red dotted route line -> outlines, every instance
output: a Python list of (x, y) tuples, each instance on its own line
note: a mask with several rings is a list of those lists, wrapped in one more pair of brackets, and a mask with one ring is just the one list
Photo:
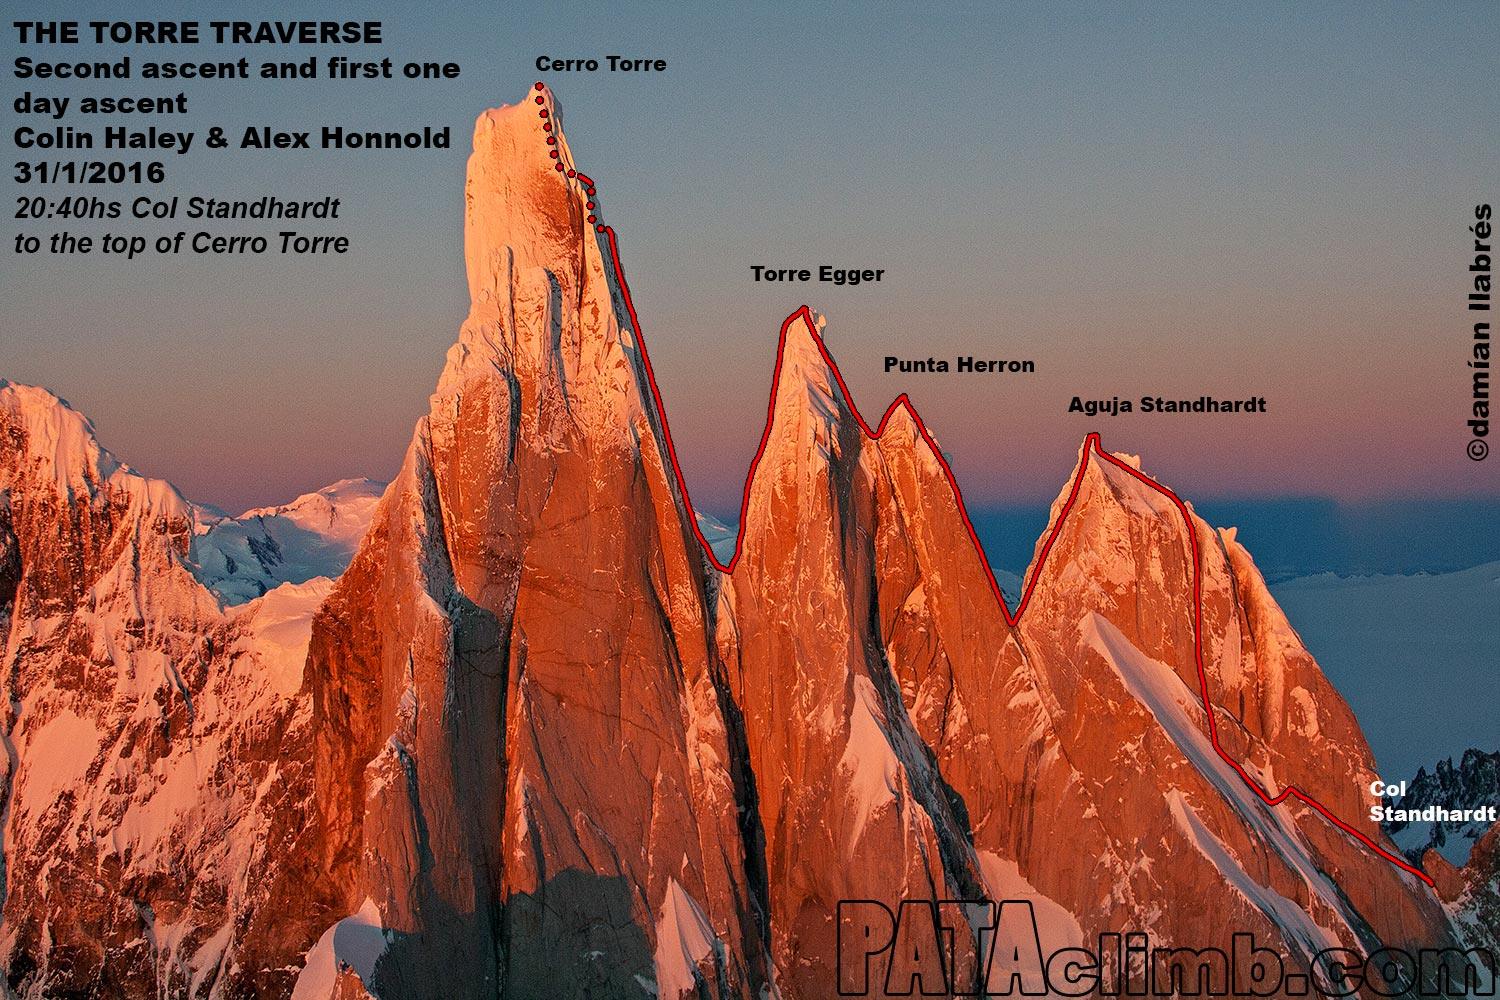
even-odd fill
[[(709, 562), (721, 572), (732, 573), (741, 554), (752, 484), (770, 438), (788, 331), (798, 319), (805, 323), (812, 339), (863, 433), (871, 439), (881, 439), (893, 414), (904, 408), (938, 463), (953, 494), (955, 504), (1007, 626), (1016, 626), (1029, 604), (1039, 575), (1079, 494), (1090, 451), (1172, 502), (1184, 519), (1192, 556), (1194, 617), (1193, 632), (1195, 665), (1211, 744), (1218, 757), (1231, 767), (1262, 801), (1272, 807), (1293, 798), (1317, 811), (1323, 818), (1389, 862), (1431, 886), (1434, 879), (1344, 821), (1307, 793), (1291, 784), (1273, 796), (1221, 745), (1205, 667), (1202, 634), (1202, 574), (1197, 534), (1189, 507), (1174, 492), (1103, 449), (1098, 433), (1089, 433), (1066, 501), (1044, 541), (1014, 612), (1010, 610), (968, 512), (957, 480), (944, 456), (906, 392), (895, 397), (873, 430), (860, 413), (838, 367), (817, 330), (810, 308), (804, 305), (787, 317), (781, 326), (764, 429), (746, 477), (733, 555), (726, 564), (720, 561), (701, 530), (671, 436), (667, 416), (620, 259), (615, 230), (599, 221), (594, 180), (563, 163), (545, 98), (539, 93), (534, 102), (542, 106), (539, 115), (556, 170), (580, 181), (587, 196), (588, 220), (607, 241), (615, 278), (630, 317), (677, 486), (685, 503), (689, 524)], [(546, 91), (543, 83), (537, 82), (536, 91)]]

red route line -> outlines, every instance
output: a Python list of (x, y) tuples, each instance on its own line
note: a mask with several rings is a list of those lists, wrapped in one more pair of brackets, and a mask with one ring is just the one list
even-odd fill
[(1313, 797), (1295, 786), (1289, 784), (1273, 797), (1220, 745), (1214, 709), (1211, 703), (1202, 647), (1202, 577), (1197, 536), (1190, 511), (1185, 503), (1173, 492), (1103, 449), (1097, 434), (1089, 434), (1089, 443), (1098, 455), (1142, 483), (1171, 500), (1183, 517), (1187, 529), (1193, 559), (1194, 609), (1194, 653), (1200, 690), (1207, 720), (1210, 741), (1218, 756), (1235, 770), (1246, 784), (1268, 805), (1275, 806), (1291, 797), (1311, 807), (1332, 824), (1358, 840), (1373, 851), (1393, 864), (1431, 885), (1435, 884), (1431, 877), (1385, 849), (1362, 832), (1339, 818)]
[[(788, 316), (781, 326), (765, 425), (746, 477), (733, 555), (726, 564), (720, 561), (701, 530), (671, 436), (667, 415), (620, 259), (614, 228), (600, 222), (595, 228), (608, 242), (614, 275), (629, 316), (660, 423), (674, 477), (686, 508), (689, 524), (708, 561), (720, 571), (731, 575), (741, 555), (752, 485), (772, 429), (788, 332), (794, 322), (802, 320), (864, 435), (874, 440), (881, 439), (894, 412), (904, 407), (938, 463), (951, 490), (958, 511), (1007, 626), (1016, 627), (1028, 605), (1046, 560), (1079, 494), (1090, 451), (1172, 502), (1184, 519), (1192, 555), (1194, 616), (1193, 631), (1195, 665), (1211, 744), (1215, 752), (1267, 806), (1277, 806), (1292, 797), (1317, 811), (1323, 818), (1395, 866), (1434, 887), (1435, 883), (1429, 875), (1387, 850), (1296, 786), (1289, 785), (1273, 796), (1221, 745), (1204, 662), (1202, 634), (1202, 575), (1197, 531), (1186, 503), (1172, 491), (1103, 449), (1098, 432), (1089, 432), (1067, 499), (1044, 541), (1014, 612), (1010, 610), (968, 513), (957, 480), (941, 450), (906, 393), (896, 396), (872, 430), (860, 413), (838, 367), (817, 330), (810, 308), (805, 304)], [(595, 200), (594, 181), (580, 172), (568, 172), (583, 184), (590, 198)]]

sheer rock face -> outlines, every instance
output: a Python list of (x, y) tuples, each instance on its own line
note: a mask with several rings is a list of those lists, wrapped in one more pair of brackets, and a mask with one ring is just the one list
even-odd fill
[[(926, 745), (932, 748), (944, 779), (965, 806), (974, 847), (981, 861), (986, 895), (997, 900), (1034, 894), (1101, 925), (1120, 926), (1142, 908), (1125, 877), (1135, 845), (1122, 852), (1109, 834), (1094, 778), (1063, 750), (1063, 736), (1073, 736), (1056, 683), (1069, 683), (1038, 665), (1037, 654), (1006, 621), (979, 552), (964, 523), (955, 492), (933, 448), (909, 409), (894, 411), (878, 445), (884, 472), (878, 491), (882, 514), (876, 545), (880, 567), (879, 636), (898, 675), (906, 705)], [(1052, 925), (1065, 939), (1041, 942), (1047, 949), (1084, 943), (1075, 919)]]
[[(1296, 803), (1268, 808), (1213, 751), (1206, 732), (1193, 647), (1192, 554), (1182, 513), (1171, 499), (1096, 453), (1087, 452), (1054, 506), (1050, 529), (1063, 521), (1044, 564), (1032, 568), (1034, 592), (1014, 628), (1007, 626), (942, 464), (908, 408), (898, 407), (877, 442), (864, 442), (871, 483), (880, 641), (910, 718), (966, 819), (990, 896), (1032, 895), (1041, 911), (1059, 908), (1072, 919), (1053, 920), (1050, 948), (1085, 943), (1106, 929), (1142, 928), (1161, 941), (1197, 947), (1219, 938), (1224, 927), (1251, 930), (1303, 959), (1333, 944), (1361, 948), (1452, 940), (1449, 922), (1426, 888)], [(1288, 780), (1312, 791), (1379, 841), (1359, 797), (1373, 776), (1373, 761), (1351, 714), (1300, 644), (1231, 531), (1219, 536), (1194, 516), (1203, 582), (1205, 662), (1222, 744), (1274, 793)], [(753, 495), (746, 547), (755, 527)]]
[(895, 908), (903, 901), (977, 898), (978, 865), (925, 746), (908, 717), (895, 676), (875, 629), (879, 582), (875, 539), (879, 524), (874, 486), (883, 474), (881, 452), (863, 433), (806, 323), (792, 322), (784, 336), (771, 425), (751, 489), (739, 563), (725, 586), (728, 607), (720, 622), (721, 645), (745, 719), (749, 754), (757, 785), (769, 884), (773, 953), (784, 995), (811, 997), (836, 993), (836, 919), (840, 900), (877, 899)]
[[(836, 920), (840, 900), (1031, 899), (1047, 950), (1088, 943), (1102, 931), (1150, 931), (1155, 945), (1224, 946), (1231, 930), (1253, 930), (1262, 945), (1304, 958), (1319, 948), (1442, 945), (1456, 933), (1433, 893), (1298, 803), (1265, 806), (1210, 745), (1195, 658), (1193, 539), (1197, 539), (1206, 679), (1223, 750), (1272, 792), (1295, 783), (1365, 832), (1372, 761), (1354, 719), (1287, 624), (1245, 551), (1087, 442), (1039, 546), (1024, 614), (1008, 623), (936, 446), (904, 402), (873, 437), (854, 411), (805, 309), (784, 328), (771, 420), (750, 488), (734, 572), (714, 570), (694, 538), (639, 345), (581, 188), (550, 92), (480, 116), (469, 166), (465, 252), (472, 307), (406, 455), (347, 571), (225, 609), (187, 564), (197, 513), (168, 486), (136, 475), (101, 451), (81, 417), (38, 390), (0, 384), (0, 599), (5, 889), (0, 962), (17, 994), (194, 997), (760, 997), (815, 1000), (838, 993)], [(1494, 831), (1464, 873), (1441, 872), (1461, 932), (1493, 912)]]
[[(481, 116), (469, 169), (466, 249), (473, 306), (399, 477), (381, 504), (367, 541), (317, 621), (313, 643), (320, 796), (332, 851), (327, 860), (352, 912), (369, 895), (396, 940), (376, 971), (376, 985), (402, 995), (441, 995), (451, 978), (517, 996), (639, 990), (663, 968), (695, 970), (711, 993), (749, 994), (766, 977), (758, 921), (738, 826), (736, 784), (707, 606), (704, 561), (691, 538), (651, 411), (643, 405), (644, 376), (633, 331), (622, 325), (602, 240), (585, 224), (582, 187), (553, 169), (534, 104), (523, 104)], [(679, 929), (658, 924), (670, 895), (712, 929), (709, 953), (684, 955)]]
[[(1124, 925), (1149, 930), (1156, 939), (1200, 946), (1226, 926), (1250, 930), (1305, 958), (1320, 948), (1448, 940), (1448, 922), (1424, 888), (1296, 802), (1268, 808), (1214, 752), (1207, 734), (1194, 656), (1193, 559), (1183, 515), (1170, 498), (1089, 449), (1055, 504), (1046, 540), (1062, 520), (1046, 562), (1028, 574), (1034, 590), (1014, 630), (1007, 629), (929, 446), (899, 424), (881, 445), (888, 454), (910, 440), (909, 472), (893, 481), (906, 529), (888, 533), (886, 627), (912, 714), (968, 810), (977, 851), (1013, 865), (1031, 888), (1074, 915), (1081, 940)], [(1206, 673), (1223, 747), (1274, 793), (1287, 781), (1308, 789), (1379, 841), (1358, 796), (1373, 777), (1373, 761), (1351, 714), (1298, 641), (1231, 532), (1220, 537), (1194, 516), (1200, 548)]]
[[(1117, 851), (1130, 862), (1133, 890), (1139, 900), (1205, 899), (1193, 907), (1168, 907), (1155, 922), (1173, 939), (1202, 938), (1205, 917), (1209, 927), (1272, 925), (1266, 929), (1308, 958), (1323, 940), (1368, 948), (1446, 939), (1448, 922), (1425, 887), (1294, 800), (1267, 807), (1211, 748), (1194, 653), (1192, 550), (1184, 514), (1170, 498), (1130, 473), (1136, 459), (1109, 460), (1094, 452), (1086, 454), (1078, 492), (1019, 627), (1058, 700), (1063, 752), (1088, 774)], [(1374, 776), (1373, 759), (1352, 715), (1299, 641), (1232, 532), (1217, 534), (1190, 511), (1201, 583), (1203, 659), (1220, 745), (1273, 795), (1290, 784), (1309, 791), (1329, 809), (1390, 850), (1362, 797)], [(1275, 913), (1277, 907), (1235, 890), (1247, 877), (1303, 909), (1312, 924)], [(1131, 843), (1166, 847), (1132, 851)]]

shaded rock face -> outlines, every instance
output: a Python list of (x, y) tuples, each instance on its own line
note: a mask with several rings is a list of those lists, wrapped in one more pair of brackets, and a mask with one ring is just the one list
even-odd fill
[[(1023, 645), (1055, 702), (1061, 753), (1083, 773), (1131, 901), (1097, 901), (1176, 941), (1202, 940), (1204, 926), (1254, 929), (1303, 958), (1334, 944), (1368, 950), (1381, 941), (1403, 944), (1445, 939), (1447, 920), (1421, 884), (1294, 801), (1268, 807), (1216, 754), (1208, 740), (1194, 649), (1193, 560), (1188, 531), (1196, 535), (1202, 602), (1203, 663), (1222, 748), (1272, 795), (1289, 785), (1312, 790), (1332, 811), (1381, 841), (1361, 794), (1374, 777), (1373, 760), (1352, 715), (1301, 645), (1241, 547), (1130, 473), (1134, 460), (1110, 461), (1097, 451), (1083, 455), (1077, 494), (1020, 626)], [(1158, 908), (1162, 899), (1200, 899), (1193, 907)], [(1283, 913), (1276, 897), (1294, 900), (1306, 917)], [(1271, 890), (1265, 899), (1235, 889), (1248, 882)], [(1035, 879), (1044, 892), (1052, 877), (1039, 873)]]
[[(1500, 824), (1493, 824), (1474, 844), (1466, 864), (1461, 868), (1454, 868), (1436, 848), (1429, 848), (1424, 860), (1427, 869), (1435, 878), (1439, 895), (1454, 913), (1460, 936), (1470, 947), (1488, 949), (1491, 955), (1500, 954)], [(1491, 971), (1500, 971), (1492, 962)]]
[[(602, 240), (586, 225), (583, 187), (552, 169), (535, 105), (525, 104), (481, 116), (469, 169), (467, 259), (473, 306), (399, 477), (382, 502), (362, 550), (316, 621), (311, 654), (322, 820), (329, 833), (329, 865), (351, 911), (369, 895), (399, 939), (377, 968), (375, 985), (402, 996), (447, 995), (450, 978), (516, 996), (640, 991), (661, 966), (688, 963), (711, 994), (751, 995), (767, 977), (757, 900), (748, 882), (720, 663), (713, 648), (704, 560), (689, 532), (651, 409), (643, 405), (644, 376), (634, 332), (622, 325)], [(672, 955), (682, 942), (660, 932), (657, 919), (671, 890), (683, 892), (712, 928), (710, 954)]]
[(880, 451), (867, 441), (809, 326), (798, 320), (785, 332), (772, 420), (749, 497), (740, 558), (724, 589), (719, 641), (744, 718), (750, 762), (759, 792), (771, 916), (772, 952), (785, 996), (817, 996), (837, 988), (837, 916), (840, 900), (878, 900), (897, 908), (903, 900), (979, 899), (978, 864), (967, 839), (966, 818), (948, 794), (931, 755), (907, 715), (896, 676), (874, 627), (881, 584), (875, 539), (881, 527), (873, 484), (884, 473)]
[[(1500, 802), (1500, 752), (1490, 753), (1471, 747), (1464, 752), (1456, 766), (1451, 758), (1439, 761), (1430, 772), (1423, 766), (1412, 779), (1404, 797), (1386, 799), (1389, 806), (1410, 810), (1436, 806), (1452, 810), (1474, 810)], [(1408, 858), (1417, 862), (1432, 848), (1453, 864), (1461, 867), (1467, 862), (1472, 846), (1485, 835), (1491, 825), (1479, 820), (1434, 822), (1391, 821), (1383, 826)]]
[[(275, 572), (250, 539), (301, 537), (221, 522), (217, 540), (176, 492), (118, 465), (66, 404), (29, 388), (0, 385), (0, 633), (3, 637), (4, 910), (0, 962), (16, 995), (215, 997), (828, 997), (839, 993), (839, 902), (1028, 899), (1046, 951), (1090, 943), (1103, 931), (1147, 931), (1158, 946), (1227, 946), (1232, 929), (1302, 961), (1323, 948), (1450, 944), (1493, 912), (1493, 830), (1464, 872), (1441, 871), (1444, 901), (1302, 805), (1266, 806), (1213, 750), (1198, 682), (1197, 639), (1223, 750), (1269, 790), (1297, 784), (1378, 841), (1362, 795), (1374, 768), (1358, 726), (1282, 616), (1245, 551), (1088, 441), (1055, 506), (1016, 619), (1003, 612), (936, 445), (904, 402), (874, 431), (857, 415), (806, 309), (783, 328), (772, 413), (749, 491), (735, 570), (722, 572), (700, 547), (605, 237), (594, 229), (572, 159), (552, 95), (544, 89), (478, 119), (467, 180), (465, 254), (472, 306), (398, 475), (375, 506), (350, 564), (336, 583)], [(982, 937), (961, 919), (950, 926), (960, 988), (977, 985)], [(908, 992), (879, 965), (870, 996)], [(228, 608), (192, 572), (236, 600), (296, 580)], [(320, 565), (279, 550), (276, 567)]]

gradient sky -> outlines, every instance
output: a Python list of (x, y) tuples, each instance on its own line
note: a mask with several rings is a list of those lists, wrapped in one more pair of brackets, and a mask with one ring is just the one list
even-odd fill
[[(1349, 502), (1404, 495), (1497, 495), (1500, 457), (1479, 465), (1466, 459), (1466, 251), (1474, 203), (1496, 199), (1500, 151), (1493, 129), (1500, 103), (1485, 42), (1500, 35), (1500, 6), (1474, 3), (1313, 9), (1290, 5), (1068, 6), (1045, 13), (1015, 7), (845, 4), (807, 10), (490, 5), (416, 13), (409, 5), (340, 5), (340, 18), (383, 18), (391, 57), (459, 61), (463, 76), (444, 83), (208, 82), (190, 85), (188, 120), (158, 119), (164, 127), (454, 127), (452, 151), (166, 155), (173, 194), (341, 196), (355, 250), (343, 258), (21, 258), (5, 249), (0, 306), (0, 377), (48, 385), (93, 418), (106, 445), (144, 472), (172, 479), (189, 497), (233, 509), (285, 499), (348, 475), (392, 476), (466, 309), (460, 236), (464, 163), (473, 119), (484, 108), (523, 97), (538, 56), (649, 56), (669, 61), (665, 75), (550, 74), (578, 164), (595, 178), (620, 247), (690, 487), (703, 508), (734, 509), (760, 431), (779, 322), (805, 300), (829, 315), (828, 340), (861, 409), (873, 419), (905, 389), (951, 457), (971, 504), (1037, 502), (1061, 488), (1085, 431), (1102, 430), (1106, 447), (1145, 455), (1145, 468), (1187, 496), (1322, 495)], [(1071, 395), (1267, 395), (1271, 414), (1252, 418), (1083, 417), (1064, 413)], [(963, 354), (1036, 360), (1030, 377), (886, 376), (883, 357)], [(881, 266), (885, 281), (856, 289), (752, 284), (749, 266)], [(151, 58), (225, 58), (240, 54), (206, 46)], [(157, 16), (210, 19), (203, 8), (157, 4)], [(235, 17), (287, 16), (286, 8), (235, 5)], [(109, 92), (107, 88), (31, 83), (37, 93)], [(56, 6), (24, 3), (8, 18), (55, 16)], [(116, 6), (81, 3), (72, 17), (119, 16)], [(123, 92), (174, 93), (179, 88), (135, 82)], [(101, 58), (82, 45), (69, 58)]]

